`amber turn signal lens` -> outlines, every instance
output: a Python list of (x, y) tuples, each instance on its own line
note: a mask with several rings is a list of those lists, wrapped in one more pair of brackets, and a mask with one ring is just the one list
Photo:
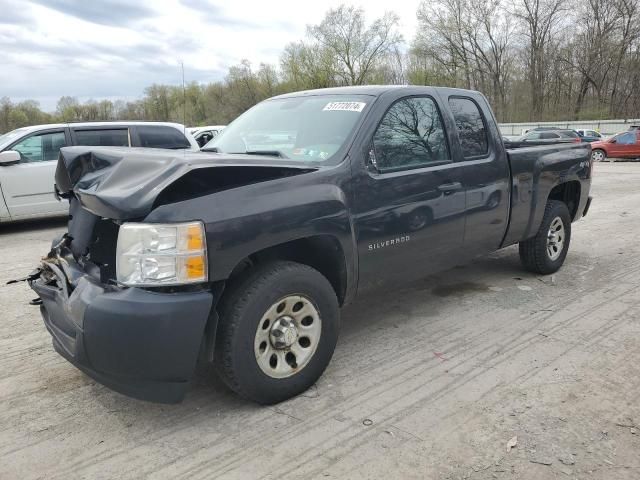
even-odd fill
[(200, 225), (189, 225), (187, 232), (187, 247), (189, 251), (198, 250), (202, 250), (204, 242), (202, 236), (202, 229)]
[(188, 279), (192, 280), (205, 278), (205, 259), (203, 255), (188, 257), (185, 264), (187, 277)]

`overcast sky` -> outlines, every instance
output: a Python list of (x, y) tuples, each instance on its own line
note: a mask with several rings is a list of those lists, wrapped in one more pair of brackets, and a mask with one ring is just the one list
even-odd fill
[(228, 68), (246, 58), (256, 65), (262, 62), (277, 64), (280, 53), (286, 44), (304, 38), (306, 25), (319, 23), (327, 10), (342, 3), (365, 7), (368, 21), (381, 15), (391, 8), (401, 17), (401, 29), (406, 41), (411, 41), (415, 31), (418, 0), (405, 0), (396, 3), (380, 0), (354, 1), (327, 0), (321, 1), (297, 0), (238, 0), (225, 2), (213, 0), (0, 0), (0, 97), (8, 96), (14, 100), (33, 99), (39, 101), (43, 109), (53, 111), (59, 96), (68, 95), (82, 99), (120, 98), (133, 99), (141, 96), (145, 87), (154, 83), (181, 84), (180, 60), (184, 61), (186, 81), (207, 82), (223, 78)]

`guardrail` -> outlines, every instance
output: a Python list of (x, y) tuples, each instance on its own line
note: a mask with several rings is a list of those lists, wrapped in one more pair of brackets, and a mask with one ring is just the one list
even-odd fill
[(628, 130), (630, 126), (635, 125), (640, 126), (640, 119), (625, 119), (623, 120), (600, 120), (578, 121), (542, 122), (514, 123), (503, 123), (499, 124), (499, 129), (503, 135), (512, 136), (517, 136), (522, 135), (528, 130), (538, 127), (549, 127), (553, 126), (561, 128), (576, 129), (590, 129), (595, 130), (604, 135), (613, 135)]

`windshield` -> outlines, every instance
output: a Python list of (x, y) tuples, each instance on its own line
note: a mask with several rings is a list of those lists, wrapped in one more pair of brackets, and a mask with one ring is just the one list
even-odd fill
[(277, 156), (302, 162), (327, 163), (337, 163), (338, 159), (333, 158), (350, 136), (366, 105), (372, 101), (373, 97), (362, 95), (322, 95), (320, 96), (304, 96), (266, 101), (257, 105), (243, 114), (203, 147), (203, 150), (215, 150), (222, 153), (251, 153)]
[(28, 132), (29, 128), (21, 128), (9, 132), (2, 135), (0, 135), (0, 145), (6, 144), (11, 142), (12, 140), (16, 139), (24, 133)]

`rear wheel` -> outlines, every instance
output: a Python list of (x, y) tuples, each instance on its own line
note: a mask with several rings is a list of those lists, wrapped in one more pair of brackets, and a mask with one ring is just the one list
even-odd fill
[(239, 395), (262, 404), (273, 404), (287, 399), (303, 392), (316, 382), (323, 372), (331, 359), (337, 340), (339, 328), (339, 308), (337, 298), (332, 286), (322, 274), (308, 266), (291, 262), (278, 262), (265, 265), (249, 273), (226, 293), (221, 305), (221, 318), (216, 340), (216, 367), (223, 381)]
[(600, 149), (596, 149), (592, 151), (591, 157), (592, 161), (596, 162), (600, 162), (606, 160), (607, 156), (605, 151)]
[(548, 274), (556, 272), (563, 264), (568, 251), (571, 235), (571, 218), (567, 205), (563, 202), (555, 200), (549, 200), (546, 206), (543, 219), (536, 236), (519, 243), (519, 250), (520, 258), (524, 267), (533, 272), (541, 274)]

